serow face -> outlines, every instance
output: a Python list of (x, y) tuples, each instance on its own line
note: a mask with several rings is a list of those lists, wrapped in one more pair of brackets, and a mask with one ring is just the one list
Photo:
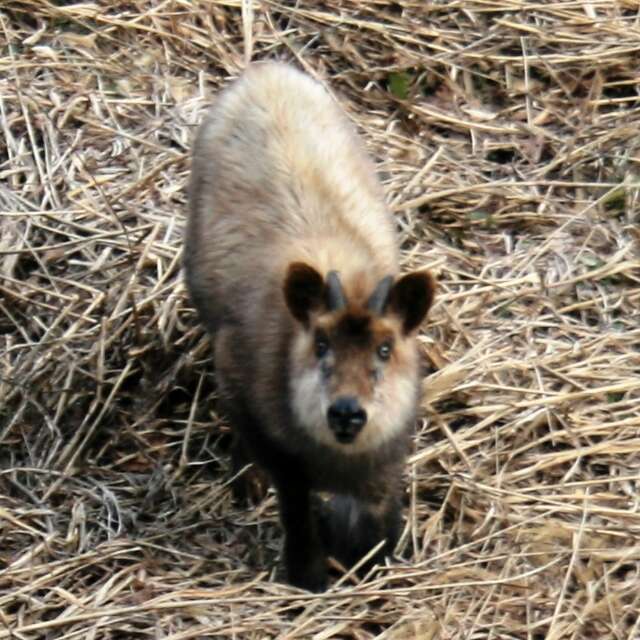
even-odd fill
[(432, 303), (434, 292), (434, 282), (427, 272), (414, 272), (394, 281), (390, 275), (379, 281), (375, 288), (359, 300), (348, 300), (336, 271), (329, 272), (325, 280), (312, 266), (294, 262), (289, 268), (284, 286), (285, 298), (289, 311), (302, 327), (294, 339), (291, 355), (291, 375), (292, 409), (297, 423), (316, 440), (333, 447), (349, 447), (354, 450), (364, 450), (376, 447), (403, 427), (414, 411), (418, 384), (414, 335)]

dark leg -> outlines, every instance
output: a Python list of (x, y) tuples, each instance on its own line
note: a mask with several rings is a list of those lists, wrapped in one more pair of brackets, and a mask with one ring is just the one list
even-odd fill
[(363, 515), (358, 537), (359, 545), (358, 553), (361, 557), (381, 541), (385, 539), (385, 544), (364, 566), (362, 570), (367, 571), (375, 564), (384, 562), (384, 558), (392, 555), (401, 533), (401, 507), (399, 497), (394, 493), (384, 495), (379, 501), (363, 503)]
[(360, 573), (366, 573), (372, 566), (383, 562), (385, 557), (392, 555), (401, 531), (401, 510), (399, 496), (394, 492), (388, 492), (374, 499), (358, 500), (351, 496), (334, 496), (324, 508), (321, 520), (321, 533), (328, 552), (348, 568), (354, 565), (382, 541), (386, 541), (381, 549), (361, 567)]
[(325, 553), (317, 528), (316, 520), (311, 508), (311, 497), (309, 487), (297, 477), (293, 476), (285, 480), (278, 480), (277, 485), (281, 520), (285, 531), (284, 553), (289, 582), (293, 585), (314, 592), (320, 592), (325, 590), (327, 585), (327, 569)]
[[(250, 453), (246, 439), (260, 433), (247, 409), (248, 404), (240, 391), (242, 386), (234, 376), (234, 358), (231, 348), (235, 341), (230, 327), (224, 325), (219, 328), (214, 340), (214, 357), (217, 369), (216, 377), (219, 394), (219, 407), (232, 427), (233, 440), (231, 448), (232, 488), (234, 499), (241, 504), (258, 503), (264, 496), (268, 487), (268, 479), (262, 470), (256, 466), (254, 458)], [(253, 461), (253, 466), (244, 470)]]
[(242, 437), (236, 432), (233, 436), (233, 441), (231, 449), (231, 457), (232, 475), (234, 479), (232, 483), (232, 489), (234, 500), (243, 505), (248, 505), (249, 503), (258, 504), (264, 497), (268, 488), (269, 482), (268, 478), (264, 472), (255, 463), (247, 469), (245, 469), (252, 461)]

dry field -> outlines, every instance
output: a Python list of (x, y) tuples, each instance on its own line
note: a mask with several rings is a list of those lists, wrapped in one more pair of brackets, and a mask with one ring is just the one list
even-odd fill
[[(640, 5), (637, 0), (369, 0), (246, 0), (121, 0), (76, 3), (62, 0), (3, 0), (0, 11), (0, 639), (379, 638), (535, 640), (640, 639)], [(430, 267), (439, 279), (439, 298), (422, 335), (425, 394), (407, 475), (406, 526), (394, 561), (359, 582), (346, 574), (323, 596), (312, 596), (282, 584), (278, 566), (281, 536), (273, 494), (252, 510), (240, 509), (230, 501), (227, 426), (217, 416), (209, 346), (186, 299), (180, 267), (190, 143), (195, 126), (217, 89), (252, 59), (289, 59), (329, 84), (358, 126), (378, 164), (400, 230), (405, 264)]]

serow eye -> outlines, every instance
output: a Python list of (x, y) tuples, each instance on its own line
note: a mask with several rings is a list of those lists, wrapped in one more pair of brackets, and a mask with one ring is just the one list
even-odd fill
[(328, 353), (329, 349), (329, 345), (328, 338), (323, 334), (317, 334), (315, 337), (315, 354), (318, 359), (322, 358)]
[(384, 361), (389, 360), (391, 354), (392, 348), (390, 341), (386, 341), (378, 346), (377, 350), (377, 354), (380, 359)]

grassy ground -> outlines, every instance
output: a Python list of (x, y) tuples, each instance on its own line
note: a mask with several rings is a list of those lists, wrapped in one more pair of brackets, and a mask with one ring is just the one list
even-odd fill
[[(4, 0), (0, 13), (0, 638), (203, 638), (640, 639), (640, 7), (635, 0), (578, 1), (462, 0), (457, 2), (320, 0), (309, 2), (183, 0), (88, 2)], [(282, 542), (273, 495), (249, 512), (232, 505), (228, 483), (228, 427), (217, 418), (209, 346), (186, 299), (179, 266), (190, 143), (195, 125), (217, 89), (252, 59), (287, 58), (328, 83), (358, 125), (381, 169), (390, 205), (397, 217), (406, 265), (430, 267), (439, 279), (440, 295), (421, 340), (426, 360), (425, 395), (408, 472), (407, 519), (396, 561), (359, 583), (348, 577), (324, 596), (311, 596), (281, 584), (276, 568)]]

